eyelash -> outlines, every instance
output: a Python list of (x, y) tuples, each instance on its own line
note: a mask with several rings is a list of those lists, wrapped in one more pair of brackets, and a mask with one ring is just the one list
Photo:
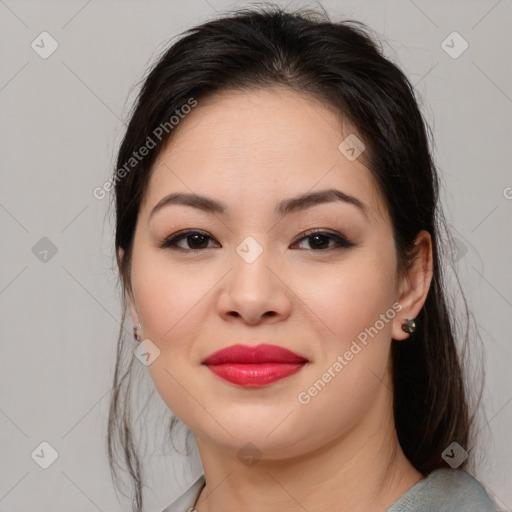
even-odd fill
[[(337, 243), (337, 247), (325, 249), (304, 249), (316, 252), (325, 252), (333, 250), (348, 248), (357, 245), (347, 238), (338, 233), (333, 233), (319, 230), (317, 231), (309, 231), (303, 234), (303, 236), (294, 243), (296, 243), (309, 238), (312, 238), (319, 235), (326, 236)], [(166, 238), (160, 242), (158, 246), (163, 249), (181, 250), (188, 252), (199, 252), (212, 247), (208, 247), (200, 249), (185, 249), (176, 245), (176, 242), (194, 235), (199, 235), (210, 239), (214, 239), (203, 232), (195, 230), (188, 230), (173, 236)]]

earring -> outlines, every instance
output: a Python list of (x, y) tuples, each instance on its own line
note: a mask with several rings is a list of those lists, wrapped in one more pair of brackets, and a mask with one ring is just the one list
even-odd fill
[(402, 328), (406, 333), (411, 334), (413, 333), (416, 327), (414, 319), (405, 319), (403, 323), (402, 324)]
[(139, 341), (140, 343), (141, 339), (137, 332), (138, 329), (141, 329), (141, 325), (140, 322), (137, 326), (133, 326), (133, 330), (134, 338), (138, 343)]

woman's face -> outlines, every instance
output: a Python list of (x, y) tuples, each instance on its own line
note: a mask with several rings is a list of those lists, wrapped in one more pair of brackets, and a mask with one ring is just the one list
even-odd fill
[[(324, 445), (361, 424), (377, 430), (384, 414), (391, 411), (390, 342), (407, 336), (399, 326), (409, 312), (402, 308), (392, 227), (382, 198), (369, 171), (350, 149), (351, 137), (342, 152), (338, 146), (354, 131), (341, 129), (339, 117), (328, 107), (286, 88), (224, 93), (199, 104), (182, 121), (166, 149), (159, 155), (137, 222), (132, 259), (133, 322), (142, 324), (141, 336), (158, 348), (159, 354), (148, 367), (157, 390), (168, 407), (201, 438), (223, 449), (237, 452), (250, 442), (267, 458), (277, 458), (302, 454)], [(309, 360), (297, 372), (266, 385), (252, 388), (224, 380), (202, 363), (211, 353), (235, 344), (271, 344), (291, 350)], [(223, 212), (173, 202), (151, 211), (165, 196), (176, 193), (203, 196), (224, 206)], [(290, 201), (300, 196), (333, 189), (354, 199), (345, 200), (331, 193), (326, 201)], [(166, 248), (158, 244), (184, 230), (199, 231), (176, 240)], [(315, 238), (309, 231), (322, 233)]]

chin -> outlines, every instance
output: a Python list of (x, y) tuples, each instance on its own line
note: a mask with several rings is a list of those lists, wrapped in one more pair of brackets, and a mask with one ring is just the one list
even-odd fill
[(291, 421), (286, 425), (287, 419), (280, 425), (276, 418), (276, 414), (265, 417), (259, 417), (257, 421), (246, 416), (247, 422), (242, 420), (227, 422), (220, 417), (215, 418), (223, 425), (228, 425), (227, 432), (214, 421), (206, 427), (202, 426), (199, 436), (203, 438), (208, 438), (208, 442), (215, 445), (220, 449), (234, 454), (240, 458), (244, 455), (263, 458), (269, 460), (277, 460), (299, 456), (312, 450), (311, 441), (312, 437), (306, 432), (300, 432), (296, 425)]

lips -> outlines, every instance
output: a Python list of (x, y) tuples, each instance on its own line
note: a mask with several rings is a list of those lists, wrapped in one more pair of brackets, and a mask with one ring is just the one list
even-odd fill
[(302, 363), (308, 361), (306, 358), (287, 349), (274, 345), (261, 344), (253, 347), (245, 345), (238, 344), (220, 350), (207, 357), (202, 363), (212, 365), (230, 363), (234, 363), (247, 364), (251, 363), (255, 364), (266, 363)]
[(308, 359), (287, 349), (274, 345), (261, 344), (256, 346), (239, 345), (231, 346), (216, 352), (207, 357), (202, 363), (217, 376), (231, 383), (246, 387), (258, 387), (265, 386), (296, 373), (306, 365)]

